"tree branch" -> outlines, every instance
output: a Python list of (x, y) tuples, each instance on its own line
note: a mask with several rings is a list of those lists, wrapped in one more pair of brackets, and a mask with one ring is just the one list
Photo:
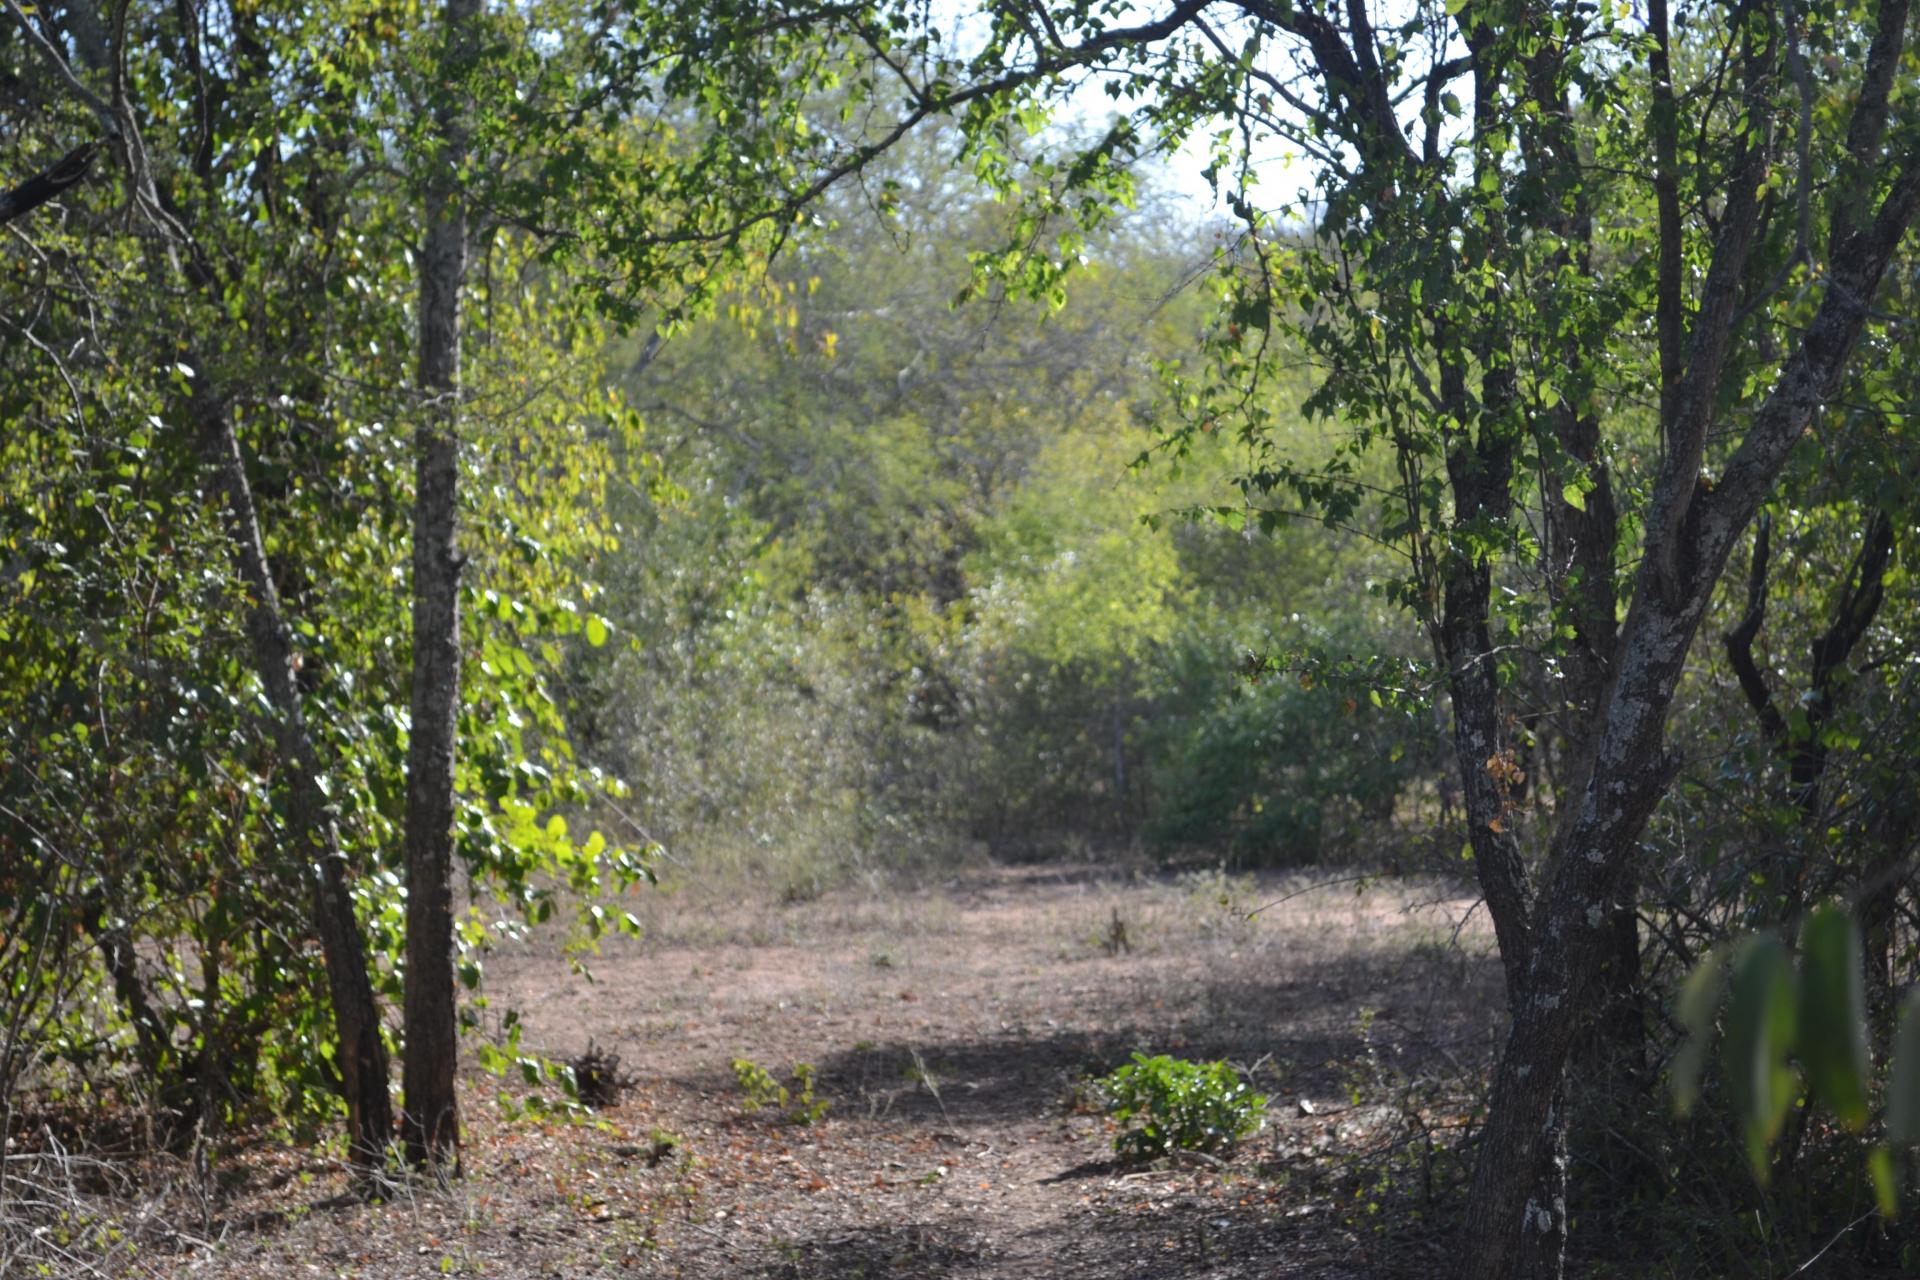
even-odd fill
[(1759, 720), (1763, 734), (1770, 744), (1776, 745), (1784, 740), (1787, 726), (1753, 657), (1753, 643), (1764, 624), (1772, 523), (1770, 517), (1763, 515), (1758, 520), (1749, 574), (1747, 608), (1738, 625), (1723, 635), (1723, 643), (1743, 693)]
[(88, 141), (71, 150), (57, 162), (11, 190), (0, 192), (0, 225), (4, 225), (30, 212), (83, 180), (99, 144)]
[(1849, 125), (1846, 147), (1850, 172), (1843, 173), (1841, 187), (1834, 206), (1832, 244), (1837, 244), (1853, 235), (1853, 214), (1868, 203), (1872, 190), (1873, 162), (1883, 140), (1889, 112), (1890, 90), (1902, 58), (1909, 13), (1909, 0), (1882, 0), (1875, 17), (1876, 29), (1870, 47), (1860, 92)]
[(1772, 41), (1764, 48), (1754, 47), (1749, 35), (1743, 63), (1745, 126), (1728, 180), (1726, 204), (1686, 350), (1685, 369), (1673, 391), (1671, 410), (1662, 420), (1666, 449), (1647, 522), (1646, 548), (1658, 570), (1656, 582), (1671, 604), (1681, 597), (1683, 525), (1700, 489), (1699, 477), (1708, 434), (1739, 315), (1739, 302), (1760, 223), (1760, 189), (1770, 152), (1770, 120), (1767, 114), (1768, 65)]
[(1678, 193), (1678, 113), (1671, 80), (1669, 23), (1667, 0), (1650, 0), (1649, 21), (1653, 40), (1648, 61), (1654, 101), (1651, 116), (1655, 156), (1654, 189), (1656, 200), (1659, 256), (1656, 289), (1656, 322), (1658, 339), (1661, 419), (1663, 426), (1673, 419), (1680, 379), (1684, 329), (1682, 279), (1683, 232)]
[[(1789, 454), (1817, 409), (1837, 396), (1846, 361), (1863, 328), (1883, 276), (1920, 209), (1920, 146), (1907, 146), (1902, 164), (1871, 222), (1829, 253), (1829, 282), (1824, 298), (1772, 391), (1757, 411), (1717, 485), (1695, 514), (1699, 526), (1716, 540), (1729, 543), (1752, 518)], [(1703, 544), (1698, 564), (1715, 564), (1724, 548)]]
[(56, 75), (95, 117), (103, 132), (110, 138), (117, 140), (121, 134), (120, 122), (108, 104), (77, 78), (67, 60), (42, 31), (32, 21), (15, 0), (0, 0), (26, 36), (53, 68)]

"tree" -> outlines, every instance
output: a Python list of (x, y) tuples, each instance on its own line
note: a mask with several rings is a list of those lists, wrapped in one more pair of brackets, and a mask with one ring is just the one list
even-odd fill
[[(393, 1133), (387, 1059), (363, 933), (355, 915), (324, 764), (307, 721), (298, 682), (298, 649), (266, 551), (259, 508), (229, 407), (233, 392), (202, 345), (198, 325), (188, 318), (181, 326), (184, 417), (205, 467), (221, 496), (229, 551), (249, 597), (244, 620), (254, 668), (272, 712), (272, 736), (282, 760), (288, 852), (310, 880), (313, 928), (324, 952), (336, 1031), (342, 1091), (349, 1111), (349, 1148), (352, 1162), (362, 1170), (377, 1166)], [(19, 33), (36, 48), (45, 65), (89, 111), (119, 158), (132, 210), (144, 225), (147, 268), (154, 277), (172, 280), (201, 305), (223, 306), (228, 283), (193, 228), (192, 212), (162, 195), (156, 184), (142, 125), (124, 94), (116, 89), (112, 104), (88, 87), (62, 50), (15, 6), (9, 5)], [(103, 77), (125, 49), (95, 43), (105, 29), (89, 4), (75, 3), (63, 9), (69, 35), (92, 76)]]
[(481, 0), (449, 0), (443, 13), (434, 103), (437, 145), (426, 160), (425, 240), (420, 269), (418, 382), (424, 403), (414, 441), (416, 469), (412, 553), (412, 678), (407, 780), (407, 964), (405, 1009), (404, 1138), (410, 1160), (419, 1165), (458, 1156), (459, 1128), (455, 1082), (457, 1057), (451, 872), (455, 831), (455, 758), (461, 675), (459, 592), (463, 558), (458, 543), (462, 299), (467, 269), (469, 226), (462, 183), (470, 157), (465, 82), (476, 70)]
[[(16, 986), (22, 1009), (51, 1010), (44, 1060), (139, 1065), (128, 1085), (154, 1102), (174, 1140), (217, 1139), (224, 1122), (271, 1110), (310, 1133), (345, 1101), (351, 1158), (363, 1173), (383, 1161), (394, 1136), (381, 1002), (398, 998), (407, 729), (405, 618), (392, 584), (407, 547), (410, 457), (398, 427), (421, 420), (411, 346), (419, 283), (406, 256), (420, 223), (405, 177), (432, 173), (412, 157), (431, 148), (405, 101), (427, 78), (395, 54), (430, 43), (404, 39), (386, 5), (339, 4), (198, 9), (129, 5), (108, 28), (87, 4), (5, 16), (0, 51), (7, 110), (27, 122), (8, 165), (102, 134), (115, 162), (53, 193), (10, 226), (5, 386), (4, 645), (0, 917), (10, 974), (21, 924), (58, 938), (69, 963)], [(463, 376), (462, 431), (470, 473), (466, 640), (482, 658), (451, 705), (464, 750), (452, 760), (453, 853), (528, 921), (550, 917), (557, 893), (628, 886), (646, 870), (633, 852), (558, 817), (620, 787), (570, 754), (556, 681), (568, 638), (605, 639), (578, 567), (605, 544), (611, 441), (633, 436), (634, 418), (599, 383), (602, 329), (511, 231), (481, 246), (485, 307)], [(491, 924), (467, 917), (440, 952), (448, 980), (474, 986)], [(120, 1017), (104, 1031), (58, 1009), (77, 986)], [(196, 958), (192, 984), (153, 960), (170, 953)], [(628, 924), (603, 908), (584, 915), (590, 929)]]
[[(1497, 1073), (1468, 1208), (1463, 1276), (1557, 1275), (1565, 1241), (1564, 1067), (1594, 996), (1592, 973), (1638, 969), (1617, 900), (1630, 883), (1638, 837), (1681, 764), (1665, 747), (1665, 721), (1728, 556), (1847, 374), (1863, 333), (1886, 327), (1873, 302), (1920, 205), (1920, 155), (1905, 82), (1909, 5), (1887, 0), (1865, 9), (1653, 4), (1643, 25), (1605, 6), (1553, 3), (1425, 3), (1381, 21), (1365, 5), (1176, 2), (1126, 26), (1085, 4), (994, 6), (989, 28), (944, 38), (902, 8), (662, 8), (679, 47), (725, 51), (666, 74), (735, 87), (767, 65), (754, 59), (804, 16), (832, 24), (876, 107), (859, 135), (815, 140), (818, 178), (791, 180), (793, 204), (925, 119), (952, 113), (967, 129), (963, 158), (1034, 210), (1073, 208), (1091, 223), (1125, 190), (1125, 164), (1220, 122), (1211, 174), (1245, 231), (1221, 266), (1231, 288), (1210, 374), (1180, 385), (1189, 432), (1230, 424), (1261, 456), (1244, 481), (1252, 518), (1278, 521), (1281, 498), (1342, 522), (1371, 507), (1410, 565), (1394, 595), (1425, 621), (1450, 692), (1476, 870), (1497, 930), (1514, 1023)], [(1512, 653), (1533, 648), (1558, 677), (1550, 722), (1571, 767), (1543, 829), (1529, 831), (1519, 810)], [(1308, 462), (1272, 449), (1261, 385), (1290, 331), (1318, 362), (1323, 381), (1309, 405), (1353, 429), (1335, 457)], [(1088, 82), (1124, 107), (1101, 142), (1016, 180), (1004, 143)], [(1278, 139), (1316, 166), (1310, 225), (1298, 230), (1261, 207), (1254, 171)], [(987, 269), (1041, 293), (1056, 288), (1071, 260), (1019, 236)], [(1359, 481), (1358, 459), (1380, 449), (1394, 462), (1386, 492)]]

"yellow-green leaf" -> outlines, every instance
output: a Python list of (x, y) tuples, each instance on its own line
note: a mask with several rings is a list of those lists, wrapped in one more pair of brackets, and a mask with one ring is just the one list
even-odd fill
[(1799, 1058), (1806, 1067), (1812, 1088), (1849, 1130), (1861, 1132), (1868, 1120), (1867, 1079), (1869, 1068), (1862, 949), (1857, 926), (1848, 911), (1829, 903), (1812, 913), (1804, 930), (1800, 1001)]
[(1898, 1173), (1890, 1150), (1884, 1146), (1875, 1146), (1868, 1152), (1868, 1170), (1873, 1186), (1878, 1210), (1883, 1218), (1891, 1220), (1897, 1216), (1899, 1203)]
[(1682, 987), (1677, 1004), (1678, 1018), (1688, 1035), (1674, 1062), (1671, 1081), (1675, 1109), (1682, 1116), (1687, 1115), (1698, 1098), (1700, 1081), (1711, 1039), (1713, 1018), (1720, 1002), (1728, 953), (1724, 948), (1716, 948), (1697, 965)]
[(1761, 933), (1746, 940), (1735, 955), (1724, 1053), (1735, 1110), (1743, 1125), (1756, 1177), (1765, 1183), (1768, 1172), (1768, 1147), (1777, 1137), (1795, 1096), (1796, 1082), (1787, 1059), (1796, 1036), (1796, 977), (1785, 946), (1772, 933)]

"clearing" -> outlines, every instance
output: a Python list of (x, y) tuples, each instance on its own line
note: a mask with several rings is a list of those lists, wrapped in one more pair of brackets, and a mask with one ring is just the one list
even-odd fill
[[(1318, 885), (1312, 873), (1258, 877), (1037, 866), (992, 868), (911, 892), (839, 891), (789, 904), (696, 887), (636, 898), (647, 936), (607, 941), (588, 982), (546, 942), (506, 950), (487, 966), (494, 1007), (522, 1010), (525, 1049), (566, 1059), (595, 1044), (636, 1082), (589, 1124), (502, 1122), (494, 1101), (524, 1087), (474, 1072), (467, 1077), (468, 1178), (447, 1191), (398, 1189), (391, 1203), (370, 1207), (315, 1200), (340, 1185), (327, 1165), (261, 1149), (238, 1159), (201, 1225), (225, 1246), (166, 1270), (220, 1276), (760, 1277), (791, 1280), (1433, 1275), (1441, 1243), (1419, 1225), (1465, 1113), (1470, 1077), (1492, 1050), (1499, 993), (1490, 939), (1458, 887), (1398, 879)], [(1133, 1168), (1112, 1161), (1113, 1126), (1084, 1085), (1139, 1051), (1235, 1062), (1269, 1098), (1267, 1127), (1225, 1159)], [(771, 1108), (749, 1110), (732, 1062), (748, 1058), (791, 1087), (794, 1066), (810, 1063), (826, 1114), (804, 1125)]]

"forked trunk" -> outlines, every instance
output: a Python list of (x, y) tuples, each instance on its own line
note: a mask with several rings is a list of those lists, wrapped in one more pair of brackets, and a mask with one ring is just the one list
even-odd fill
[[(1524, 932), (1529, 953), (1520, 973), (1506, 956), (1513, 1023), (1497, 1072), (1469, 1199), (1461, 1274), (1469, 1280), (1513, 1280), (1536, 1252), (1526, 1233), (1540, 1222), (1532, 1193), (1544, 1144), (1552, 1141), (1562, 1074), (1614, 934), (1609, 911), (1632, 864), (1637, 839), (1679, 765), (1664, 749), (1665, 723), (1694, 638), (1735, 541), (1750, 524), (1817, 410), (1835, 397), (1883, 275), (1920, 207), (1920, 156), (1906, 155), (1871, 221), (1849, 226), (1830, 256), (1831, 282), (1818, 310), (1766, 399), (1754, 413), (1716, 488), (1699, 482), (1688, 448), (1671, 452), (1646, 523), (1649, 532), (1604, 712), (1597, 724), (1588, 783), (1555, 839), (1546, 879)], [(1896, 49), (1905, 24), (1905, 5), (1891, 4), (1899, 20), (1888, 38)], [(1675, 424), (1670, 434), (1704, 433), (1709, 420)]]

